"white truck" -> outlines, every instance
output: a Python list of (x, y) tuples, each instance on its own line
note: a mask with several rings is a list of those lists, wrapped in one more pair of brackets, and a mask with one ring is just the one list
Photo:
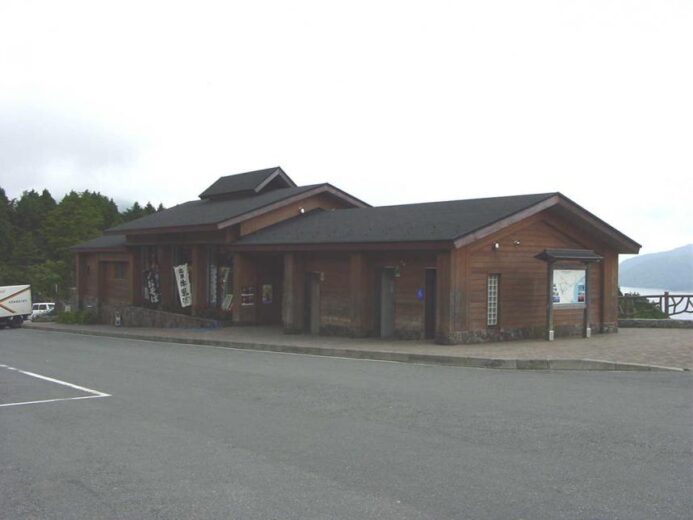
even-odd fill
[(0, 287), (0, 330), (8, 325), (12, 328), (18, 328), (22, 326), (23, 321), (29, 318), (32, 312), (31, 285), (15, 285), (13, 286), (4, 286)]

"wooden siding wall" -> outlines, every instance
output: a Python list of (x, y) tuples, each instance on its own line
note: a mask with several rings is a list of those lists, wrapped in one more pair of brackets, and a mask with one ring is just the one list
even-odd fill
[(304, 305), (305, 289), (304, 260), (302, 256), (292, 253), (284, 254), (284, 261), (282, 303), (282, 321), (285, 332), (290, 333), (298, 333), (303, 332), (304, 326)]
[[(282, 255), (255, 255), (236, 253), (234, 257), (233, 280), (234, 301), (233, 306), (233, 322), (237, 324), (250, 324), (269, 325), (282, 323), (283, 282), (284, 276), (284, 259)], [(255, 290), (255, 299), (253, 305), (242, 306), (242, 290), (252, 286)], [(262, 285), (272, 285), (272, 301), (268, 303), (263, 303)]]
[[(79, 253), (77, 262), (78, 292), (78, 306), (82, 308), (94, 307), (102, 303), (121, 303), (125, 304), (130, 302), (132, 297), (132, 281), (133, 271), (131, 267), (131, 255), (124, 253)], [(124, 267), (123, 278), (116, 278), (116, 263), (121, 263)]]
[[(233, 313), (232, 321), (236, 324), (257, 324), (257, 313), (258, 299), (262, 296), (257, 294), (258, 276), (256, 267), (256, 263), (250, 255), (239, 253), (235, 253), (233, 259), (233, 280), (234, 300), (232, 309)], [(244, 287), (256, 287), (255, 304), (247, 306), (242, 306), (241, 292)]]
[(162, 307), (170, 309), (175, 308), (174, 306), (179, 305), (176, 289), (173, 268), (173, 248), (170, 246), (159, 246), (157, 249), (157, 255), (159, 271), (159, 282), (161, 301)]
[[(401, 252), (397, 253), (377, 253), (303, 254), (298, 262), (303, 274), (311, 272), (321, 273), (320, 292), (320, 315), (321, 331), (325, 333), (348, 334), (354, 336), (374, 335), (377, 329), (374, 318), (376, 306), (376, 286), (379, 270), (385, 267), (399, 267), (399, 276), (395, 278), (395, 336), (406, 338), (421, 338), (424, 334), (424, 301), (416, 298), (417, 289), (425, 289), (425, 268), (436, 268), (436, 253)], [(294, 305), (303, 305), (304, 285), (297, 283), (294, 291), (301, 294)], [(302, 310), (293, 309), (302, 315)]]
[[(350, 257), (348, 253), (334, 255), (307, 255), (304, 265), (305, 273), (316, 272), (321, 273), (320, 290), (320, 332), (341, 334), (348, 333), (351, 327), (350, 270)], [(304, 289), (298, 287), (299, 291)]]
[(192, 248), (192, 261), (190, 267), (190, 278), (192, 293), (192, 301), (193, 313), (196, 313), (208, 306), (208, 292), (209, 288), (208, 277), (208, 253), (207, 246), (201, 245), (197, 245)]
[[(547, 248), (566, 248), (591, 249), (606, 258), (603, 264), (593, 265), (590, 271), (590, 298), (591, 306), (590, 319), (593, 328), (597, 330), (605, 322), (615, 322), (616, 303), (610, 296), (617, 292), (617, 279), (614, 272), (618, 254), (590, 237), (582, 235), (548, 212), (543, 212), (476, 243), (454, 252), (451, 269), (456, 273), (451, 283), (453, 298), (458, 295), (453, 314), (452, 331), (482, 331), (487, 329), (487, 276), (494, 273), (500, 273), (499, 311), (498, 330), (528, 328), (539, 335), (546, 324), (546, 293), (547, 263), (533, 257)], [(579, 326), (582, 322), (583, 310), (554, 308), (554, 318), (556, 326)], [(493, 242), (498, 242), (500, 246), (496, 251), (492, 247)]]
[[(547, 210), (460, 249), (431, 251), (378, 251), (234, 253), (234, 292), (233, 323), (266, 324), (283, 323), (287, 331), (304, 330), (305, 274), (312, 272), (323, 273), (320, 285), (320, 324), (322, 333), (364, 336), (376, 334), (375, 311), (379, 269), (397, 267), (400, 275), (395, 278), (395, 336), (406, 338), (424, 337), (425, 302), (416, 298), (417, 289), (425, 289), (426, 268), (437, 268), (437, 337), (439, 341), (466, 341), (470, 334), (489, 332), (486, 322), (487, 302), (486, 286), (488, 274), (500, 273), (499, 331), (525, 330), (540, 336), (546, 324), (546, 263), (534, 257), (546, 248), (568, 248), (591, 249), (605, 258), (590, 269), (590, 320), (593, 330), (608, 330), (617, 327), (618, 254), (614, 248), (606, 245), (551, 210)], [(141, 299), (141, 265), (138, 247), (126, 253), (78, 253), (77, 271), (80, 305), (92, 305), (101, 299), (106, 303), (138, 303)], [(179, 236), (175, 241), (185, 239), (192, 248), (194, 301), (196, 310), (203, 310), (207, 301), (207, 249), (201, 242), (229, 241), (298, 214), (299, 206), (307, 209), (341, 207), (347, 205), (327, 194), (320, 194), (254, 218), (219, 233)], [(176, 307), (177, 298), (172, 269), (174, 244), (170, 235), (151, 235), (141, 240), (157, 244), (162, 302), (164, 308)], [(578, 327), (582, 322), (583, 310), (555, 307), (554, 322), (557, 328)], [(241, 306), (241, 288), (255, 286), (255, 306)], [(115, 279), (114, 261), (128, 262), (125, 279)], [(262, 284), (273, 285), (273, 303), (262, 304)], [(490, 247), (494, 242), (501, 244), (497, 251)]]
[[(372, 280), (375, 285), (377, 274), (380, 268), (389, 267), (399, 267), (399, 277), (395, 277), (395, 337), (417, 339), (424, 337), (425, 329), (425, 305), (424, 300), (418, 300), (416, 296), (418, 289), (425, 289), (425, 268), (437, 268), (436, 253), (401, 252), (401, 253), (375, 255), (371, 256)], [(372, 321), (375, 314), (374, 309), (376, 292), (373, 285), (370, 292), (371, 309), (369, 314), (371, 319), (370, 333), (372, 333), (377, 329)]]
[[(127, 304), (131, 301), (130, 278), (132, 269), (130, 268), (127, 256), (124, 256), (122, 260), (114, 260), (101, 262), (100, 270), (102, 278), (103, 288), (103, 303), (114, 304)], [(117, 270), (116, 264), (122, 264), (124, 268), (124, 275), (120, 278), (116, 278)]]
[(237, 226), (233, 226), (227, 229), (215, 231), (202, 231), (174, 233), (153, 233), (138, 235), (127, 235), (127, 243), (134, 245), (172, 245), (189, 246), (193, 244), (222, 244), (238, 238), (238, 231)]
[(322, 209), (326, 210), (347, 208), (352, 206), (335, 197), (328, 194), (319, 194), (299, 201), (250, 219), (240, 224), (240, 236), (244, 236), (284, 220), (294, 218), (300, 216), (300, 208), (302, 208), (307, 212), (318, 209)]
[(80, 256), (80, 287), (84, 289), (80, 295), (80, 299), (88, 298), (92, 298), (96, 299), (98, 296), (98, 263), (97, 254), (88, 254), (82, 253)]

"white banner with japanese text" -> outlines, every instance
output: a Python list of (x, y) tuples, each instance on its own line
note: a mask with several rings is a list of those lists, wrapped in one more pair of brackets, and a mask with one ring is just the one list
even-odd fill
[(188, 263), (173, 267), (178, 289), (181, 305), (184, 308), (192, 305), (192, 299), (191, 286), (189, 276)]

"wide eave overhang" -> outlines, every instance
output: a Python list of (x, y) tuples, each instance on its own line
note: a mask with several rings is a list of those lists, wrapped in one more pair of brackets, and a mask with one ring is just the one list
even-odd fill
[(300, 243), (278, 244), (229, 244), (229, 250), (241, 252), (289, 252), (312, 251), (357, 251), (410, 250), (449, 250), (454, 248), (454, 242), (447, 240), (445, 241), (411, 241), (389, 242), (360, 242), (338, 243)]
[(549, 210), (568, 220), (574, 225), (583, 227), (590, 233), (599, 237), (601, 241), (612, 246), (621, 254), (636, 254), (640, 251), (641, 245), (591, 213), (560, 193), (557, 194), (514, 214), (459, 237), (455, 241), (455, 247), (461, 247), (489, 236), (494, 233), (540, 212)]
[(281, 208), (285, 206), (312, 196), (327, 193), (332, 195), (351, 204), (355, 207), (371, 207), (367, 203), (327, 183), (314, 188), (280, 200), (226, 219), (208, 223), (192, 225), (158, 226), (147, 228), (134, 228), (130, 229), (119, 227), (111, 228), (104, 231), (105, 235), (140, 235), (166, 233), (186, 233), (204, 231), (218, 231)]

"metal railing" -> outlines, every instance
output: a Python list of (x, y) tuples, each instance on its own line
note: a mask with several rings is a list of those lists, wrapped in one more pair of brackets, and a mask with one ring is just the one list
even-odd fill
[(635, 317), (642, 309), (644, 303), (654, 306), (668, 318), (679, 314), (689, 313), (693, 314), (693, 294), (671, 294), (667, 291), (662, 294), (626, 294), (619, 297), (619, 317), (624, 318), (630, 318)]

